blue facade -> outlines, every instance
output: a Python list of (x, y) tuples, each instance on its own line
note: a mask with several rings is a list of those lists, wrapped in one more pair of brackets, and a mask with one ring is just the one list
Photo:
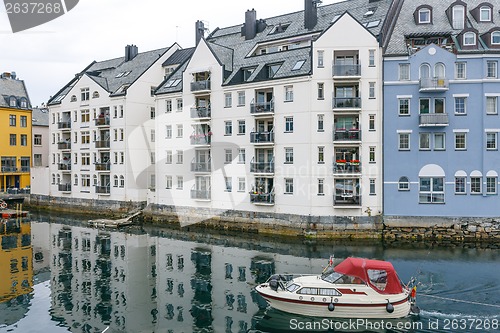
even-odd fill
[[(500, 217), (500, 201), (498, 179), (500, 172), (500, 155), (499, 151), (500, 119), (499, 111), (500, 89), (499, 71), (500, 53), (484, 52), (454, 52), (446, 48), (432, 44), (412, 51), (409, 56), (385, 57), (384, 62), (384, 214), (389, 216)], [(405, 75), (409, 65), (409, 77)], [(409, 109), (405, 108), (408, 101)]]

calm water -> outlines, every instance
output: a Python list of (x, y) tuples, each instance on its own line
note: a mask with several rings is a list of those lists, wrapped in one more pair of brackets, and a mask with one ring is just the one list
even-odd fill
[[(131, 332), (165, 332), (169, 333), (210, 332), (234, 333), (247, 332), (341, 331), (372, 332), (500, 332), (500, 254), (498, 250), (469, 248), (396, 248), (380, 244), (297, 241), (284, 242), (271, 238), (246, 238), (238, 236), (151, 228), (134, 227), (120, 232), (87, 228), (77, 219), (37, 218), (40, 222), (24, 223), (18, 228), (3, 229), (0, 257), (0, 332)], [(298, 317), (267, 309), (265, 303), (253, 290), (255, 285), (266, 280), (272, 273), (318, 273), (326, 264), (331, 253), (339, 260), (349, 255), (390, 260), (396, 268), (402, 280), (406, 282), (414, 275), (419, 281), (418, 304), (422, 310), (420, 316), (389, 322), (329, 322), (316, 318)]]

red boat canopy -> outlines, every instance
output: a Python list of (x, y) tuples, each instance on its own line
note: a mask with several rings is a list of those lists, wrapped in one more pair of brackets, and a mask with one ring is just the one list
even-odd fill
[(398, 294), (403, 292), (403, 288), (393, 266), (390, 262), (349, 257), (333, 268), (335, 271), (341, 274), (357, 277), (366, 282), (381, 294)]

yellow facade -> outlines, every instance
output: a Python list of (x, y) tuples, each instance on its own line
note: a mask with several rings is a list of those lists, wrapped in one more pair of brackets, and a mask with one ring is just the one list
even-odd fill
[(15, 222), (10, 222), (0, 223), (0, 238), (1, 242), (0, 253), (0, 303), (22, 295), (28, 294), (32, 291), (33, 281), (33, 263), (31, 239), (31, 223)]
[[(30, 167), (32, 164), (31, 158), (32, 154), (32, 119), (31, 110), (25, 109), (9, 108), (0, 106), (0, 157), (1, 161), (0, 178), (0, 191), (4, 192), (9, 188), (16, 188), (21, 189), (30, 186)], [(15, 141), (12, 137), (15, 136)]]

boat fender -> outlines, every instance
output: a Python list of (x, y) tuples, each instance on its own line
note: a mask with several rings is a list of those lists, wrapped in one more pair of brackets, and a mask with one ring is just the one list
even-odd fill
[(420, 312), (420, 308), (414, 304), (412, 304), (410, 308), (411, 313), (418, 315)]
[(331, 302), (330, 304), (329, 302), (328, 309), (331, 313), (332, 312), (335, 310), (335, 306), (333, 302)]
[(386, 306), (386, 311), (389, 313), (393, 313), (394, 311), (394, 307), (388, 300), (388, 302)]

